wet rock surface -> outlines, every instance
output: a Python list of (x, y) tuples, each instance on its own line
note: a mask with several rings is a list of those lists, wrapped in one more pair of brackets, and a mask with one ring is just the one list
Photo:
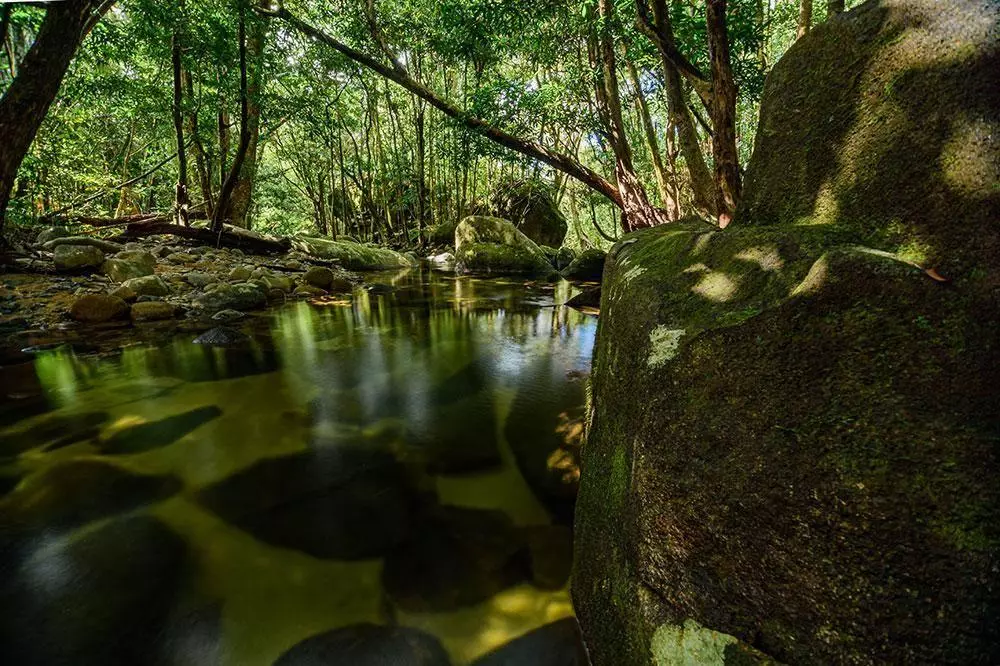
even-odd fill
[(589, 666), (590, 664), (578, 623), (574, 618), (567, 618), (538, 628), (475, 661), (471, 666)]
[(433, 636), (412, 628), (382, 626), (371, 624), (361, 624), (345, 627), (314, 636), (292, 647), (275, 662), (275, 666), (450, 666), (448, 655), (437, 639)]

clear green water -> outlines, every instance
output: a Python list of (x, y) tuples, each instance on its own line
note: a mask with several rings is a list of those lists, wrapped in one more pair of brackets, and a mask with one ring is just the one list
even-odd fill
[(352, 299), (320, 306), (293, 303), (254, 323), (255, 344), (248, 349), (220, 349), (191, 344), (192, 333), (99, 355), (78, 355), (66, 347), (36, 355), (32, 364), (2, 369), (4, 402), (0, 404), (0, 612), (0, 663), (143, 663), (269, 665), (298, 642), (331, 629), (364, 623), (413, 627), (437, 637), (453, 664), (467, 664), (529, 631), (573, 614), (568, 588), (571, 471), (552, 472), (581, 412), (597, 320), (558, 305), (572, 294), (570, 285), (450, 277), (439, 273), (371, 276), (370, 281), (395, 286), (384, 296), (358, 289)]

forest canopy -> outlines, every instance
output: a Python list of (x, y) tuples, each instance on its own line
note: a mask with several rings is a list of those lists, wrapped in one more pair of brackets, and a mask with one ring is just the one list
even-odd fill
[[(809, 0), (540, 0), (384, 0), (317, 2), (294, 0), (278, 7), (241, 0), (103, 0), (70, 0), (52, 5), (4, 4), (0, 61), (0, 134), (13, 137), (0, 165), (8, 229), (56, 221), (107, 223), (164, 216), (185, 223), (198, 217), (270, 233), (347, 234), (401, 247), (421, 242), (435, 226), (453, 224), (468, 214), (495, 211), (499, 194), (513, 187), (536, 188), (551, 197), (571, 223), (567, 243), (585, 247), (605, 244), (624, 231), (696, 215), (725, 226), (739, 200), (742, 169), (751, 152), (764, 76), (774, 61), (811, 25), (844, 10), (842, 1), (813, 11)], [(66, 68), (41, 71), (31, 57), (47, 39), (66, 44)]]

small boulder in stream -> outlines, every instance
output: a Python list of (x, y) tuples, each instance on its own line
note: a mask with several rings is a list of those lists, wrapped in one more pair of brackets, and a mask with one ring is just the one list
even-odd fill
[(99, 248), (89, 245), (76, 245), (66, 244), (55, 246), (53, 253), (53, 261), (56, 269), (62, 271), (74, 271), (100, 267), (104, 261), (104, 252)]
[(99, 323), (124, 317), (129, 307), (121, 298), (108, 294), (86, 294), (75, 300), (70, 309), (70, 315), (74, 320), (84, 323)]
[(601, 281), (603, 273), (606, 254), (603, 250), (592, 248), (583, 251), (567, 266), (561, 270), (561, 275), (567, 280), (590, 281)]

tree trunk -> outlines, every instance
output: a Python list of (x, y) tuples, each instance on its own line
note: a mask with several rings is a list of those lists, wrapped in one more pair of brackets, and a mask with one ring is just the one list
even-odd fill
[(250, 141), (248, 121), (249, 110), (247, 74), (247, 47), (245, 11), (241, 5), (238, 27), (241, 111), (240, 124), (240, 142), (232, 165), (221, 188), (219, 197), (212, 221), (212, 232), (221, 234), (230, 206), (233, 192), (247, 154)]
[(649, 111), (647, 102), (642, 91), (639, 77), (634, 65), (631, 61), (627, 61), (628, 74), (635, 92), (635, 106), (643, 131), (649, 153), (662, 203), (672, 221), (680, 219), (680, 212), (678, 203), (672, 195), (661, 157), (655, 131)]
[(34, 42), (20, 64), (18, 74), (0, 100), (0, 173), (0, 232), (2, 232), (7, 208), (19, 167), (57, 94), (68, 67), (82, 40), (93, 26), (110, 7), (113, 2), (101, 0), (66, 0), (46, 5), (46, 13)]
[[(181, 52), (181, 39), (179, 27), (175, 27), (172, 39), (173, 99), (173, 120), (177, 150), (178, 172), (177, 182), (175, 186), (175, 215), (178, 223), (189, 227), (188, 211), (189, 201), (187, 186), (187, 165), (183, 127), (183, 114), (182, 110), (183, 92)], [(178, 18), (178, 22), (183, 19)]]
[[(197, 108), (192, 108), (187, 115), (187, 131), (190, 136), (192, 149), (198, 174), (201, 194), (210, 218), (214, 212), (214, 198), (212, 188), (212, 165), (206, 153), (200, 134)], [(188, 70), (182, 70), (182, 77), (185, 83), (188, 100), (194, 101), (193, 78)]]
[(717, 193), (716, 205), (720, 227), (728, 225), (741, 195), (741, 183), (735, 133), (737, 92), (730, 63), (729, 43), (726, 22), (726, 0), (706, 0), (706, 12), (709, 58), (711, 63), (712, 103), (710, 107), (712, 127), (714, 131), (712, 143)]
[(812, 20), (812, 0), (800, 0), (796, 34), (796, 39), (800, 38), (809, 32)]
[(247, 120), (248, 142), (244, 159), (235, 184), (226, 217), (231, 224), (248, 229), (250, 222), (248, 216), (252, 200), (258, 162), (257, 158), (259, 139), (261, 108), (261, 95), (264, 45), (266, 36), (266, 23), (258, 20), (253, 22), (247, 40), (247, 55), (249, 71), (247, 94)]
[(687, 102), (687, 95), (682, 87), (681, 74), (670, 55), (677, 52), (669, 15), (663, 0), (652, 0), (652, 15), (642, 14), (640, 29), (655, 42), (661, 57), (661, 64), (664, 76), (664, 88), (670, 122), (676, 129), (680, 151), (688, 168), (695, 208), (715, 217), (717, 199), (716, 186), (703, 154), (697, 129)]
[(615, 173), (618, 191), (622, 202), (621, 228), (626, 233), (637, 229), (654, 226), (671, 221), (667, 212), (651, 205), (641, 182), (635, 173), (631, 150), (625, 130), (621, 108), (614, 43), (610, 25), (613, 15), (613, 0), (598, 0), (598, 15), (602, 20), (599, 27), (600, 33), (597, 39), (597, 58), (600, 63), (600, 75), (596, 88), (598, 108), (603, 119), (609, 142), (615, 157)]

